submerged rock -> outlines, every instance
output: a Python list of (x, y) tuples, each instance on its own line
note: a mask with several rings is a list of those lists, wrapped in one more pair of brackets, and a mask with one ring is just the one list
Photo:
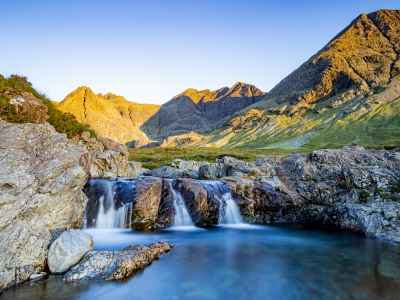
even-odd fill
[(92, 250), (93, 246), (93, 242), (92, 237), (88, 234), (81, 231), (73, 230), (63, 232), (51, 245), (48, 254), (48, 264), (49, 268), (52, 273), (63, 273), (79, 262), (86, 253)]
[(130, 246), (118, 251), (93, 251), (89, 253), (82, 259), (80, 263), (69, 270), (64, 276), (64, 281), (73, 281), (93, 279), (116, 280), (122, 280), (128, 278), (138, 271), (143, 269), (157, 259), (163, 254), (170, 251), (173, 246), (165, 242), (160, 242), (146, 246)]

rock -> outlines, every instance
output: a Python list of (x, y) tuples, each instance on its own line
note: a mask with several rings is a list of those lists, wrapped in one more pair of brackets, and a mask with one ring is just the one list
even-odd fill
[(49, 249), (48, 258), (48, 264), (49, 268), (52, 273), (63, 273), (79, 262), (86, 253), (92, 250), (93, 246), (93, 242), (92, 237), (88, 234), (81, 231), (71, 230), (62, 233), (51, 245)]
[(32, 281), (37, 281), (45, 278), (48, 274), (45, 272), (39, 272), (41, 273), (37, 273), (30, 275), (29, 280)]
[(47, 106), (43, 104), (43, 102), (35, 97), (31, 94), (26, 92), (20, 92), (16, 95), (10, 96), (9, 104), (14, 107), (16, 112), (19, 116), (24, 122), (37, 123), (45, 123), (48, 119), (48, 110)]
[(136, 171), (132, 169), (128, 161), (128, 151), (125, 146), (106, 138), (93, 138), (86, 134), (82, 134), (80, 138), (75, 142), (85, 145), (89, 152), (82, 160), (82, 163), (87, 173), (92, 177), (112, 178), (115, 177), (132, 177), (136, 176)]
[(130, 161), (128, 162), (130, 171), (129, 177), (137, 177), (142, 175), (146, 172), (148, 171), (148, 170), (142, 167), (142, 163), (140, 162), (134, 161)]
[(57, 133), (49, 124), (12, 124), (0, 120), (0, 289), (28, 280), (31, 275), (45, 270), (48, 247), (52, 238), (50, 231), (56, 229), (76, 228), (81, 226), (87, 199), (82, 191), (87, 179), (87, 175), (80, 163), (82, 158), (88, 154), (85, 148), (68, 140), (65, 135)]
[(134, 201), (133, 201), (131, 225), (133, 229), (148, 231), (153, 230), (157, 228), (157, 221), (158, 213), (160, 206), (163, 187), (163, 182), (161, 178), (151, 177), (145, 177), (139, 178), (136, 182), (136, 193)]
[(73, 281), (93, 279), (114, 280), (123, 280), (131, 276), (138, 271), (143, 269), (157, 259), (163, 254), (170, 251), (173, 246), (165, 242), (160, 242), (146, 246), (131, 246), (119, 251), (93, 251), (86, 255), (79, 264), (70, 269), (64, 276), (64, 280), (69, 282)]
[(206, 179), (208, 180), (221, 178), (226, 176), (227, 174), (226, 169), (224, 165), (219, 163), (210, 163), (202, 165), (199, 169), (199, 178), (202, 179)]
[[(389, 151), (376, 151), (366, 150), (361, 147), (346, 147), (340, 150), (321, 150), (315, 151), (308, 155), (294, 154), (281, 158), (272, 158), (265, 160), (271, 177), (264, 176), (254, 180), (247, 180), (237, 177), (224, 180), (231, 186), (233, 195), (237, 200), (242, 211), (248, 221), (259, 223), (279, 223), (300, 224), (321, 227), (327, 227), (363, 233), (368, 236), (379, 238), (396, 242), (400, 242), (400, 204), (399, 200), (400, 176), (400, 160), (397, 152)], [(258, 168), (263, 168), (260, 161)]]
[(219, 212), (219, 208), (220, 202), (216, 198), (214, 194), (203, 185), (201, 181), (190, 179), (177, 179), (174, 188), (181, 193), (184, 199), (186, 206), (193, 221), (196, 226), (204, 227), (208, 227), (213, 226), (218, 224)]

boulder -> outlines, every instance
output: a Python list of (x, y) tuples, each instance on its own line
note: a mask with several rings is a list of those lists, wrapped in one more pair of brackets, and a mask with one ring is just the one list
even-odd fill
[(129, 155), (126, 146), (125, 146), (106, 138), (93, 138), (86, 132), (81, 135), (80, 139), (75, 140), (77, 143), (82, 144), (89, 150), (88, 154), (82, 159), (82, 163), (86, 171), (92, 178), (99, 177), (105, 178), (120, 177), (134, 177), (136, 174), (135, 170), (132, 170), (128, 160)]
[(49, 268), (52, 273), (63, 273), (69, 270), (73, 266), (77, 264), (87, 252), (91, 251), (93, 247), (93, 242), (92, 237), (88, 234), (81, 231), (74, 230), (70, 230), (62, 233), (51, 245), (49, 249), (48, 258), (48, 264)]
[(201, 179), (205, 179), (209, 180), (218, 179), (226, 176), (227, 174), (226, 169), (224, 165), (220, 163), (206, 163), (208, 164), (203, 164), (199, 169), (199, 178)]
[(12, 124), (0, 120), (0, 289), (28, 280), (31, 275), (45, 270), (49, 244), (52, 238), (51, 230), (57, 229), (76, 228), (81, 226), (87, 199), (82, 191), (87, 179), (87, 175), (80, 163), (82, 158), (89, 153), (85, 148), (68, 140), (64, 134), (57, 133), (50, 124)]
[(131, 225), (133, 229), (148, 231), (153, 230), (157, 228), (157, 219), (160, 206), (163, 188), (163, 182), (161, 178), (153, 177), (141, 177), (136, 182), (136, 192), (135, 197), (133, 201), (132, 213), (131, 218)]
[(185, 203), (193, 222), (197, 226), (204, 227), (208, 227), (213, 226), (218, 224), (220, 203), (213, 193), (204, 186), (201, 181), (190, 179), (177, 179), (174, 185), (175, 189), (181, 193), (184, 199)]
[(70, 282), (75, 281), (92, 279), (115, 280), (123, 280), (128, 278), (138, 271), (143, 269), (157, 259), (163, 254), (170, 251), (173, 246), (165, 242), (160, 242), (145, 246), (130, 246), (121, 250), (113, 251), (92, 251), (83, 258), (79, 264), (71, 268), (64, 276), (64, 280)]

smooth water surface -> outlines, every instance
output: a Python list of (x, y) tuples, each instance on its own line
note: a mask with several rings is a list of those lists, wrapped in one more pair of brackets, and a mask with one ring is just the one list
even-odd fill
[(211, 230), (196, 229), (192, 227), (181, 231), (173, 230), (152, 234), (142, 234), (124, 230), (87, 230), (94, 235), (96, 249), (115, 249), (124, 247), (130, 244), (167, 240), (175, 245), (174, 249), (140, 273), (125, 282), (106, 282), (102, 281), (68, 284), (56, 279), (26, 285), (9, 291), (1, 296), (5, 299), (131, 299), (147, 300), (156, 299), (270, 299), (274, 300), (289, 299), (352, 299), (356, 300), (373, 299), (400, 299), (400, 254), (398, 248), (372, 240), (352, 235), (274, 227), (259, 227), (248, 225), (232, 225)]

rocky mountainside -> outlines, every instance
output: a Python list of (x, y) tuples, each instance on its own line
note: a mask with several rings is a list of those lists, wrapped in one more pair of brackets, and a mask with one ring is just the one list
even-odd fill
[(206, 90), (187, 89), (163, 105), (158, 112), (143, 124), (142, 128), (144, 132), (153, 139), (162, 141), (161, 140), (169, 136), (183, 133), (196, 132), (206, 132), (214, 129), (221, 125), (224, 120), (231, 117), (239, 111), (263, 99), (264, 93), (256, 87), (249, 84), (239, 82), (234, 84), (231, 88), (225, 87), (214, 91)]
[(145, 133), (140, 130), (140, 126), (159, 110), (159, 106), (151, 104), (141, 104), (128, 101), (124, 97), (115, 95), (110, 93), (104, 95), (100, 94), (95, 94), (89, 87), (79, 87), (67, 96), (57, 106), (61, 111), (69, 113), (75, 116), (77, 120), (90, 126), (95, 131), (97, 135), (108, 138), (123, 144), (134, 140), (140, 145), (147, 144), (149, 140)]
[(323, 48), (271, 90), (263, 99), (229, 120), (217, 131), (203, 137), (202, 141), (196, 144), (213, 144), (217, 146), (242, 146), (284, 148), (310, 148), (335, 147), (356, 142), (368, 146), (376, 145), (389, 146), (397, 144), (400, 140), (398, 115), (400, 106), (400, 85), (399, 81), (400, 67), (400, 10), (382, 10), (368, 14), (363, 14), (358, 17)]

